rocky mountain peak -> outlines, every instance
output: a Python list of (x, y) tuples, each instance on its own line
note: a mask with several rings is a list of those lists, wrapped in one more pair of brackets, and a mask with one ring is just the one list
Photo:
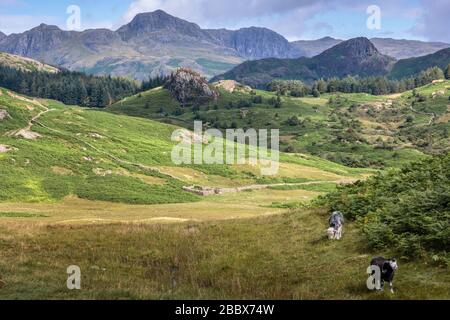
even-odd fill
[(147, 36), (156, 33), (166, 33), (169, 37), (169, 33), (187, 36), (195, 38), (203, 38), (205, 35), (200, 27), (196, 24), (175, 17), (161, 10), (158, 10), (153, 12), (143, 13), (138, 14), (131, 22), (121, 27), (121, 28), (116, 31), (121, 35), (122, 39), (126, 41), (133, 38)]
[(354, 38), (340, 43), (330, 49), (326, 50), (322, 55), (327, 56), (331, 54), (332, 55), (340, 54), (348, 58), (352, 58), (365, 59), (372, 56), (381, 54), (379, 52), (370, 40), (364, 37), (357, 37), (359, 38)]
[(53, 31), (62, 32), (62, 31), (58, 26), (54, 25), (48, 25), (44, 23), (41, 23), (40, 25), (36, 27), (31, 29), (30, 32), (32, 31), (39, 32), (51, 32)]

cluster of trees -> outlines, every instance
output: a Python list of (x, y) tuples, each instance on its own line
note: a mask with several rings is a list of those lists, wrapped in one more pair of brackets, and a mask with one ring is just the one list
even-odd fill
[(28, 72), (4, 66), (0, 66), (0, 87), (4, 87), (22, 94), (37, 97), (58, 100), (66, 104), (77, 105), (89, 107), (105, 107), (127, 96), (133, 95), (141, 90), (141, 87), (133, 81), (121, 78), (103, 77), (88, 75), (79, 72), (63, 71), (57, 73), (35, 72)]
[(444, 72), (445, 77), (446, 79), (450, 79), (450, 64), (448, 64)]
[[(321, 79), (316, 81), (310, 86), (309, 86), (298, 80), (275, 80), (268, 84), (267, 90), (277, 92), (282, 95), (289, 95), (295, 97), (301, 97), (311, 95), (318, 97), (323, 93), (329, 92), (358, 93), (367, 93), (375, 95), (398, 93), (413, 89), (430, 83), (435, 80), (444, 78), (444, 73), (439, 67), (434, 67), (423, 71), (417, 76), (400, 80), (391, 80), (385, 77), (374, 77), (360, 78), (349, 76), (342, 78)], [(448, 77), (450, 72), (447, 66), (445, 77)]]
[(150, 77), (148, 80), (144, 81), (143, 81), (141, 86), (143, 91), (151, 90), (152, 89), (163, 86), (170, 80), (170, 76), (167, 76), (159, 75), (155, 77)]

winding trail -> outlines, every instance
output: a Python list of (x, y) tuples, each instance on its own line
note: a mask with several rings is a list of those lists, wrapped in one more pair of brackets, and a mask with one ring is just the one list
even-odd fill
[(434, 122), (437, 116), (436, 115), (434, 112), (430, 113), (418, 111), (414, 109), (412, 105), (409, 106), (411, 107), (409, 107), (412, 112), (413, 110), (413, 112), (418, 114), (431, 116), (431, 118), (428, 124), (428, 126), (431, 126)]
[(214, 195), (218, 195), (228, 193), (235, 193), (247, 191), (252, 190), (258, 190), (267, 189), (273, 187), (294, 186), (298, 186), (317, 185), (330, 183), (341, 184), (347, 184), (355, 182), (358, 179), (344, 179), (332, 181), (311, 181), (299, 183), (286, 183), (264, 184), (260, 184), (231, 188), (220, 188), (200, 186), (187, 186), (183, 187), (184, 190), (199, 195), (203, 196)]
[(38, 114), (31, 118), (32, 119), (28, 122), (26, 127), (12, 131), (5, 135), (18, 137), (20, 136), (26, 139), (35, 139), (41, 136), (37, 133), (31, 130), (33, 125), (38, 121), (40, 117), (47, 113), (55, 110), (56, 109), (51, 109), (44, 105), (39, 102), (31, 101), (34, 104), (39, 106), (45, 110), (40, 111)]

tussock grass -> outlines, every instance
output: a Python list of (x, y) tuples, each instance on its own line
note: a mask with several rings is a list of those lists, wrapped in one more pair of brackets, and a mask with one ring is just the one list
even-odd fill
[[(282, 215), (237, 221), (159, 225), (124, 224), (72, 226), (49, 226), (35, 227), (27, 232), (16, 233), (15, 229), (20, 228), (20, 224), (1, 226), (0, 241), (2, 252), (0, 263), (0, 274), (6, 283), (0, 292), (0, 298), (9, 299), (236, 299), (448, 299), (450, 281), (448, 270), (416, 262), (401, 262), (395, 281), (396, 292), (393, 296), (387, 290), (383, 293), (368, 291), (365, 285), (366, 278), (365, 271), (373, 255), (389, 255), (389, 252), (372, 252), (365, 248), (364, 242), (353, 225), (346, 225), (343, 241), (330, 241), (325, 238), (326, 213), (319, 210), (300, 210)], [(65, 286), (67, 265), (80, 265), (82, 274), (82, 289), (78, 291), (68, 291)]]

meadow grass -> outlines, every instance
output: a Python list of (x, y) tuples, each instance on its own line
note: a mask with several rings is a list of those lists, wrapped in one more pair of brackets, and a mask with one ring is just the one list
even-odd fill
[[(2, 249), (2, 258), (0, 262), (0, 275), (5, 284), (0, 291), (0, 299), (448, 299), (450, 280), (448, 270), (419, 262), (400, 260), (395, 282), (396, 293), (369, 291), (366, 287), (366, 269), (373, 255), (389, 256), (389, 252), (373, 252), (368, 250), (354, 225), (346, 225), (342, 241), (328, 241), (325, 236), (327, 213), (323, 211), (300, 209), (281, 215), (223, 222), (189, 223), (159, 225), (127, 224), (93, 225), (53, 225), (37, 226), (18, 222), (0, 225), (0, 241)], [(66, 268), (70, 265), (80, 265), (82, 275), (81, 290), (70, 291), (66, 287)]]

